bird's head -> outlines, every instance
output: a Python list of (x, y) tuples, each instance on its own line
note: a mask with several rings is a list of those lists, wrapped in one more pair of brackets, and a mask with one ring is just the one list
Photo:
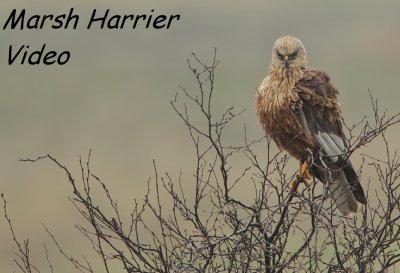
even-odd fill
[(272, 53), (272, 58), (271, 65), (277, 67), (293, 68), (303, 66), (307, 63), (306, 58), (306, 52), (304, 46), (300, 40), (294, 37), (290, 36), (283, 36), (275, 41)]

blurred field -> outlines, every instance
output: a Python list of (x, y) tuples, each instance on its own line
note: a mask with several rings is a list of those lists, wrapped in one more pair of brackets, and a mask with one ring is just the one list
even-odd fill
[[(345, 118), (350, 124), (359, 121), (370, 109), (368, 89), (379, 99), (383, 108), (388, 108), (390, 113), (398, 112), (400, 64), (400, 1), (353, 1), (341, 4), (337, 1), (250, 1), (245, 3), (237, 1), (144, 1), (138, 2), (119, 0), (113, 3), (104, 1), (49, 1), (5, 0), (0, 5), (0, 21), (3, 25), (12, 8), (25, 8), (39, 13), (50, 12), (67, 12), (72, 5), (85, 22), (93, 9), (111, 9), (117, 13), (145, 13), (154, 8), (161, 13), (181, 13), (181, 20), (169, 30), (117, 30), (87, 31), (84, 27), (74, 30), (1, 31), (0, 44), (0, 190), (8, 198), (9, 211), (20, 238), (30, 237), (33, 258), (44, 261), (43, 242), (50, 242), (41, 225), (45, 222), (71, 254), (86, 251), (89, 246), (74, 228), (77, 217), (67, 198), (71, 190), (60, 170), (45, 162), (36, 164), (20, 163), (18, 159), (51, 153), (79, 176), (78, 161), (79, 155), (86, 156), (89, 150), (93, 150), (92, 170), (107, 183), (122, 207), (130, 209), (134, 198), (141, 199), (146, 187), (146, 181), (152, 174), (152, 159), (156, 159), (159, 169), (177, 175), (180, 168), (190, 177), (192, 164), (193, 152), (186, 129), (174, 113), (169, 103), (181, 85), (192, 87), (193, 81), (185, 63), (192, 50), (205, 60), (211, 59), (214, 47), (221, 61), (216, 75), (217, 91), (214, 106), (217, 112), (231, 105), (238, 109), (246, 109), (236, 128), (231, 128), (226, 141), (236, 143), (242, 140), (244, 122), (251, 138), (262, 136), (255, 114), (254, 101), (255, 90), (266, 74), (273, 42), (281, 35), (291, 34), (300, 38), (306, 46), (311, 66), (327, 71), (341, 94), (340, 99)], [(66, 66), (7, 66), (8, 46), (26, 44), (39, 48), (44, 42), (51, 48), (71, 51), (71, 60)], [(15, 248), (11, 241), (6, 222), (0, 218), (0, 268), (2, 272), (12, 272), (16, 267), (13, 263)], [(53, 254), (56, 272), (71, 272), (72, 268), (65, 265), (61, 258)], [(389, 135), (394, 149), (398, 149), (400, 128), (394, 128)], [(381, 152), (378, 143), (368, 146), (368, 153), (380, 156)], [(354, 165), (358, 165), (361, 158), (354, 157)]]

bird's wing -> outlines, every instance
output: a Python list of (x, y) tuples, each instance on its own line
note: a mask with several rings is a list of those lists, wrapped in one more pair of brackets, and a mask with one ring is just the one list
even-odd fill
[(306, 70), (303, 77), (296, 84), (294, 90), (298, 94), (298, 98), (292, 108), (298, 111), (298, 116), (302, 123), (319, 144), (323, 158), (315, 158), (311, 170), (318, 179), (325, 182), (330, 171), (326, 167), (340, 170), (337, 179), (344, 178), (351, 187), (355, 199), (364, 204), (367, 202), (365, 195), (356, 173), (350, 162), (347, 158), (348, 146), (342, 128), (340, 106), (337, 100), (338, 91), (331, 83), (329, 77), (325, 72), (314, 70)]
[(299, 117), (304, 125), (312, 135), (320, 146), (322, 151), (323, 155), (331, 159), (332, 163), (337, 163), (347, 151), (347, 143), (343, 133), (341, 119), (341, 114), (337, 97), (338, 91), (331, 83), (329, 77), (325, 72), (314, 70), (306, 70), (303, 77), (296, 83), (294, 91), (297, 92), (301, 102), (301, 106), (298, 110)]

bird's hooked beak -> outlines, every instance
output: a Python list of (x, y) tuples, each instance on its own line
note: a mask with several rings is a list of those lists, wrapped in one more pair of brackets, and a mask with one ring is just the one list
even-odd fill
[(284, 61), (283, 62), (286, 68), (288, 68), (289, 64), (289, 56), (287, 55), (284, 56)]

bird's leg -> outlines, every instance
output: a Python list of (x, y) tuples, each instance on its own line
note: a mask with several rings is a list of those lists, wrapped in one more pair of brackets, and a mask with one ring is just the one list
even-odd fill
[(293, 192), (294, 191), (297, 192), (299, 184), (302, 183), (304, 183), (307, 188), (309, 185), (308, 181), (306, 181), (312, 178), (312, 177), (308, 170), (308, 164), (306, 159), (302, 164), (300, 160), (300, 163), (299, 174), (289, 185), (289, 186)]
[(300, 176), (302, 180), (302, 181), (306, 186), (307, 188), (309, 185), (308, 180), (312, 179), (312, 177), (308, 169), (308, 164), (306, 159), (300, 166)]

